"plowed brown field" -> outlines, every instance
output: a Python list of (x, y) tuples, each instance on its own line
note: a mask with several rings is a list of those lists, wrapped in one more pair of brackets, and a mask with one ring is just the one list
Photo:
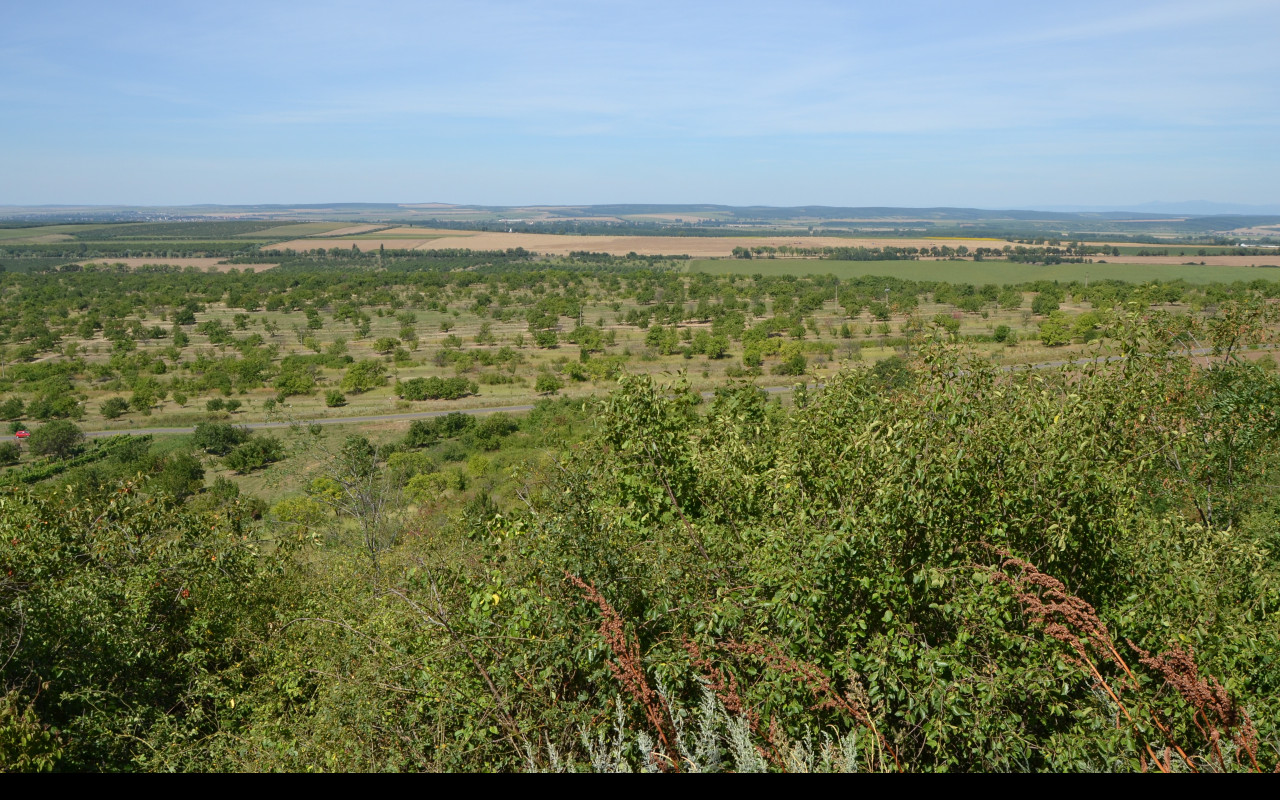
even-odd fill
[(264, 271), (279, 266), (274, 263), (242, 264), (228, 264), (216, 257), (169, 258), (157, 257), (148, 257), (144, 258), (106, 258), (75, 262), (84, 265), (89, 264), (108, 265), (123, 264), (131, 269), (149, 265), (155, 266), (194, 267), (206, 272), (211, 268), (218, 272), (227, 272), (233, 269), (254, 272)]

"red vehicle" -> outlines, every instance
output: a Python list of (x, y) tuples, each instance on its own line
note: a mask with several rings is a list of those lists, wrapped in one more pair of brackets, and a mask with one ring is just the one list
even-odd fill
[(31, 435), (29, 431), (23, 430), (19, 430), (14, 434), (16, 439), (22, 440), (27, 438)]

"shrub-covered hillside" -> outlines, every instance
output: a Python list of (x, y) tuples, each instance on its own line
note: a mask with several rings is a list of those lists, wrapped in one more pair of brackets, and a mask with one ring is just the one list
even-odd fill
[(1272, 771), (1280, 758), (1280, 543), (1274, 494), (1280, 381), (1244, 357), (1263, 310), (1227, 304), (1206, 324), (1156, 314), (1117, 322), (1115, 356), (1051, 370), (1004, 372), (939, 340), (894, 370), (857, 367), (785, 407), (750, 386), (728, 387), (707, 403), (681, 385), (628, 376), (595, 410), (595, 431), (554, 460), (530, 462), (511, 498), (471, 497), (447, 524), (386, 514), (374, 494), (394, 485), (377, 450), (349, 445), (332, 467), (344, 511), (322, 537), (313, 523), (251, 522), (234, 503), (197, 514), (157, 491), (122, 488), (114, 495), (9, 493), (0, 518), (1, 763), (10, 768), (117, 769), (518, 769), (975, 771), (980, 770)]

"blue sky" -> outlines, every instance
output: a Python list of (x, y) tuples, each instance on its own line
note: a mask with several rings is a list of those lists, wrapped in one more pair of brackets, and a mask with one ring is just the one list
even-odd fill
[(502, 204), (628, 202), (1016, 207), (1095, 206), (1190, 200), (1280, 204), (1280, 2), (928, 3), (405, 2), (34, 3), (5, 0), (0, 12), (0, 204), (154, 204), (364, 201)]

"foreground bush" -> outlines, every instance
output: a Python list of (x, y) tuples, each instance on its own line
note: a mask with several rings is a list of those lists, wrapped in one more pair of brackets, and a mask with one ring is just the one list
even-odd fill
[[(792, 745), (832, 731), (854, 742), (852, 764), (876, 770), (1272, 770), (1280, 709), (1280, 628), (1270, 611), (1280, 599), (1280, 552), (1273, 532), (1277, 506), (1268, 485), (1280, 423), (1280, 385), (1265, 371), (1222, 355), (1204, 368), (1175, 353), (1178, 332), (1157, 324), (1130, 333), (1128, 362), (1067, 367), (1058, 374), (1009, 375), (936, 347), (913, 367), (909, 392), (894, 392), (862, 372), (847, 373), (796, 413), (786, 414), (749, 387), (723, 392), (704, 416), (688, 391), (627, 377), (602, 411), (598, 445), (574, 456), (529, 506), (472, 525), (483, 570), (415, 572), (424, 623), (444, 624), (459, 648), (470, 641), (482, 690), (451, 713), (470, 720), (479, 706), (500, 724), (479, 753), (508, 767), (596, 763), (595, 741), (623, 742), (616, 767), (678, 769), (691, 767), (689, 729), (708, 693), (728, 711), (705, 736), (727, 754), (731, 739), (749, 734), (769, 768), (788, 769)], [(615, 703), (623, 709), (623, 723), (605, 723)]]
[(6, 493), (0, 524), (0, 638), (6, 647), (0, 700), (0, 768), (89, 770), (166, 767), (164, 753), (193, 747), (234, 720), (235, 683), (224, 679), (246, 655), (247, 636), (264, 634), (263, 613), (269, 609), (271, 566), (234, 519), (189, 513), (123, 483), (111, 491), (43, 498), (25, 491)]

